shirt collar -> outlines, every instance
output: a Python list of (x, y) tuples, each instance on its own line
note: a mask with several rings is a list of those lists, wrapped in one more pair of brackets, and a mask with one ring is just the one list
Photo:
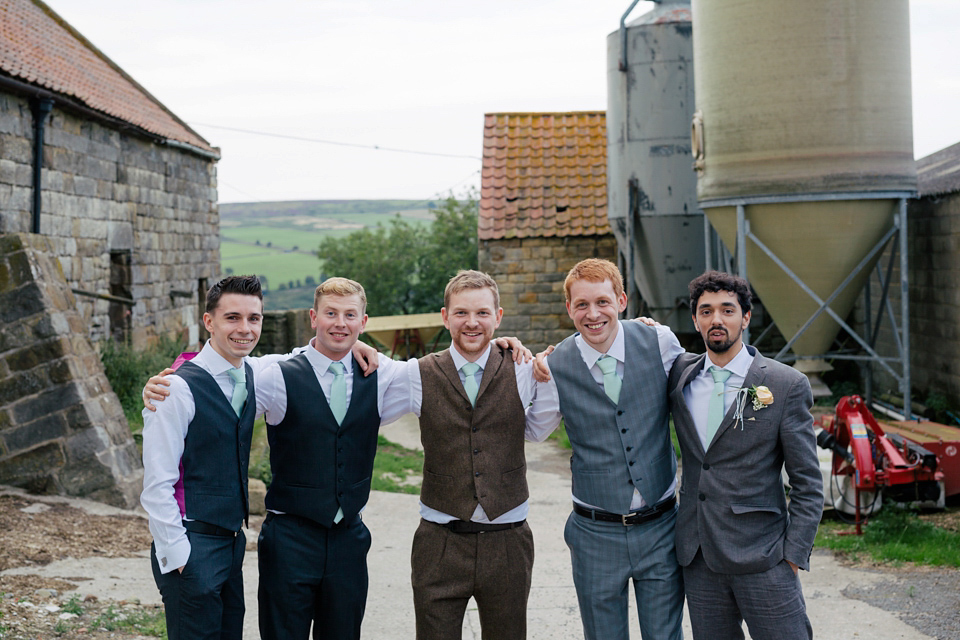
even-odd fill
[[(321, 375), (325, 374), (328, 370), (330, 365), (333, 360), (321, 353), (315, 348), (314, 343), (315, 338), (310, 340), (309, 347), (304, 352), (308, 360), (315, 370)], [(345, 369), (345, 375), (352, 375), (353, 360), (351, 351), (338, 361), (343, 362)]]
[(604, 355), (608, 355), (614, 358), (621, 363), (625, 363), (625, 348), (624, 331), (621, 323), (618, 319), (617, 333), (614, 340), (606, 354), (600, 352), (596, 350), (586, 342), (580, 334), (577, 334), (576, 343), (583, 359), (588, 368), (592, 368), (600, 357)]
[(220, 375), (236, 367), (214, 349), (209, 339), (208, 339), (204, 346), (193, 360), (198, 360), (204, 364), (206, 369), (213, 375)]
[[(745, 379), (755, 357), (750, 352), (748, 347), (744, 344), (737, 355), (731, 361), (721, 368), (731, 371), (735, 375)], [(710, 356), (708, 351), (703, 372), (709, 375), (709, 368), (716, 365), (710, 360)]]
[[(455, 368), (459, 371), (462, 366), (469, 361), (457, 350), (455, 345), (451, 343), (450, 352)], [(481, 370), (484, 370), (490, 354), (492, 345), (488, 344), (487, 348), (479, 358), (474, 361), (479, 366)]]

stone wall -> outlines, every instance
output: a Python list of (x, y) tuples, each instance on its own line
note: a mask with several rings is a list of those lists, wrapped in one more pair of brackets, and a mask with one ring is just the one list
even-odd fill
[(87, 324), (76, 309), (76, 301), (53, 252), (52, 240), (34, 234), (0, 234), (0, 484), (16, 485), (34, 492), (85, 496), (127, 508), (136, 505), (144, 472), (119, 402), (105, 376), (98, 356), (87, 336)]
[(582, 259), (596, 257), (616, 261), (617, 244), (613, 234), (604, 235), (560, 238), (548, 237), (481, 241), (479, 251), (479, 269), (491, 275), (498, 283), (504, 315), (498, 335), (515, 335), (529, 348), (536, 352), (569, 336), (575, 329), (566, 312), (564, 301), (563, 282), (569, 269)]
[[(117, 130), (55, 108), (46, 121), (42, 181), (41, 235), (48, 237), (70, 288), (136, 300), (133, 308), (90, 297), (77, 297), (76, 303), (85, 331), (94, 342), (108, 336), (130, 338), (135, 346), (144, 346), (160, 334), (179, 335), (192, 343), (200, 336), (201, 293), (220, 273), (219, 222), (214, 161)], [(27, 99), (0, 92), (0, 233), (30, 232), (32, 216), (33, 116)]]
[(311, 329), (309, 313), (308, 308), (299, 310), (277, 311), (265, 311), (262, 326), (260, 339), (254, 353), (256, 355), (279, 354), (288, 353), (297, 347), (305, 345), (315, 334), (315, 330)]
[[(911, 374), (911, 386), (918, 394), (913, 399), (923, 403), (930, 392), (944, 394), (953, 407), (960, 407), (960, 257), (960, 192), (938, 197), (926, 197), (910, 201), (908, 207), (908, 226)], [(878, 339), (878, 351), (883, 355), (897, 356), (896, 343), (888, 321), (884, 320)], [(901, 302), (899, 257), (893, 271), (889, 297), (899, 323)], [(875, 389), (879, 392), (890, 390), (899, 393), (895, 380), (875, 364), (874, 369)], [(879, 287), (872, 283), (872, 307), (875, 314), (880, 301)], [(889, 249), (880, 261), (884, 271), (889, 260)], [(858, 308), (858, 317), (862, 317), (862, 301)]]

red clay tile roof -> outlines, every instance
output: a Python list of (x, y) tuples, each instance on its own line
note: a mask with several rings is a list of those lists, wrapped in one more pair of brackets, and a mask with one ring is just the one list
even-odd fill
[(572, 112), (568, 113), (494, 113), (485, 115), (483, 163), (478, 231), (480, 239), (580, 236), (612, 233), (607, 220), (605, 112)]
[(40, 0), (0, 0), (0, 70), (14, 78), (71, 98), (93, 109), (162, 137), (189, 144), (207, 151), (213, 150), (210, 144), (179, 119), (148, 92)]

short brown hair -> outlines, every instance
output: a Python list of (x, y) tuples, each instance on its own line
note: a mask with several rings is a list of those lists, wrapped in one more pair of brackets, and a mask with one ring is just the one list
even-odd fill
[(499, 293), (497, 284), (493, 278), (487, 274), (476, 270), (460, 270), (456, 275), (452, 277), (446, 286), (444, 293), (444, 308), (449, 306), (451, 296), (467, 289), (477, 289), (488, 288), (492, 291), (494, 298), (494, 305), (495, 309), (499, 309), (500, 305), (499, 300)]
[(613, 287), (615, 295), (618, 299), (624, 292), (624, 284), (622, 275), (615, 264), (607, 260), (594, 258), (590, 258), (581, 261), (571, 268), (566, 277), (564, 283), (565, 300), (569, 303), (571, 299), (570, 289), (574, 281), (583, 280), (600, 283), (609, 280)]
[(315, 290), (314, 303), (314, 311), (319, 309), (320, 299), (325, 295), (334, 295), (341, 296), (358, 295), (361, 302), (361, 312), (366, 314), (366, 309), (367, 301), (364, 288), (358, 282), (342, 277), (332, 277), (319, 284)]

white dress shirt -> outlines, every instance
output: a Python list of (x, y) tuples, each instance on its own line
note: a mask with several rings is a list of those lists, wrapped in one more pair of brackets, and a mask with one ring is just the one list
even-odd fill
[[(190, 544), (183, 525), (179, 506), (174, 497), (174, 486), (180, 479), (179, 465), (184, 451), (184, 443), (190, 423), (195, 415), (194, 397), (186, 381), (174, 373), (168, 376), (170, 394), (165, 401), (155, 403), (156, 413), (145, 409), (141, 412), (144, 420), (143, 437), (144, 488), (140, 502), (149, 516), (149, 528), (154, 539), (157, 557), (167, 561), (159, 563), (161, 572), (168, 573), (186, 564), (190, 554)], [(211, 374), (229, 402), (233, 392), (233, 381), (227, 372), (235, 367), (212, 348), (209, 340), (191, 362)], [(275, 355), (258, 358), (244, 358), (244, 363), (250, 364), (255, 376), (272, 362), (291, 356)]]
[[(530, 423), (532, 410), (538, 403), (538, 389), (543, 387), (533, 379), (533, 361), (528, 363), (514, 364), (518, 391), (521, 403), (526, 410), (526, 429), (536, 428), (545, 429), (547, 424), (536, 423), (537, 416), (533, 416), (534, 424)], [(529, 502), (528, 500), (491, 521), (479, 503), (470, 521), (488, 524), (501, 524), (519, 522), (526, 519), (529, 511)], [(423, 396), (420, 372), (418, 367), (411, 370), (411, 389), (413, 396), (413, 412), (419, 417), (421, 413)], [(420, 514), (423, 519), (440, 524), (445, 524), (458, 518), (427, 506), (421, 500), (420, 505)], [(451, 345), (450, 352), (462, 384), (466, 378), (460, 368), (468, 361), (457, 349), (455, 345)], [(492, 344), (484, 352), (475, 362), (481, 367), (474, 375), (479, 389), (485, 367), (491, 352)], [(536, 415), (544, 415), (545, 411), (537, 411)]]
[[(525, 435), (528, 440), (543, 441), (559, 424), (562, 418), (560, 411), (559, 395), (555, 379), (551, 376), (548, 382), (539, 384), (537, 410), (544, 413), (533, 420), (528, 417)], [(617, 359), (616, 373), (623, 379), (625, 355), (625, 342), (622, 322), (618, 321), (617, 334), (606, 354), (600, 353), (586, 342), (579, 333), (575, 334), (575, 341), (581, 356), (597, 384), (603, 387), (603, 373), (595, 363), (603, 354)], [(665, 376), (669, 376), (670, 370), (677, 357), (684, 352), (676, 337), (668, 327), (656, 324), (657, 337)], [(629, 510), (635, 511), (647, 505), (638, 490), (635, 489)], [(676, 491), (676, 478), (668, 489), (658, 501), (671, 497)], [(573, 501), (592, 509), (598, 508), (584, 502), (573, 495)], [(549, 370), (549, 356), (544, 360)]]
[[(377, 406), (382, 426), (395, 421), (403, 415), (412, 411), (410, 372), (415, 370), (419, 379), (419, 370), (415, 359), (407, 361), (395, 361), (379, 353), (377, 375)], [(279, 425), (284, 419), (287, 408), (286, 388), (279, 362), (275, 362), (256, 377), (256, 389), (258, 414), (263, 414), (268, 425)], [(315, 349), (312, 340), (310, 344), (299, 349), (298, 353), (304, 353), (329, 404), (334, 374), (328, 370), (332, 360)], [(354, 360), (351, 352), (339, 360), (345, 367), (346, 406), (349, 410), (352, 393)]]
[[(709, 368), (717, 365), (712, 362), (712, 353), (708, 350), (703, 369), (683, 390), (684, 399), (693, 419), (698, 436), (705, 452), (710, 444), (706, 441), (707, 421), (710, 398), (714, 388), (714, 380)], [(732, 372), (725, 384), (724, 403), (724, 416), (736, 398), (736, 393), (742, 386), (746, 376), (755, 358), (744, 345), (739, 352), (728, 364), (720, 368)]]

